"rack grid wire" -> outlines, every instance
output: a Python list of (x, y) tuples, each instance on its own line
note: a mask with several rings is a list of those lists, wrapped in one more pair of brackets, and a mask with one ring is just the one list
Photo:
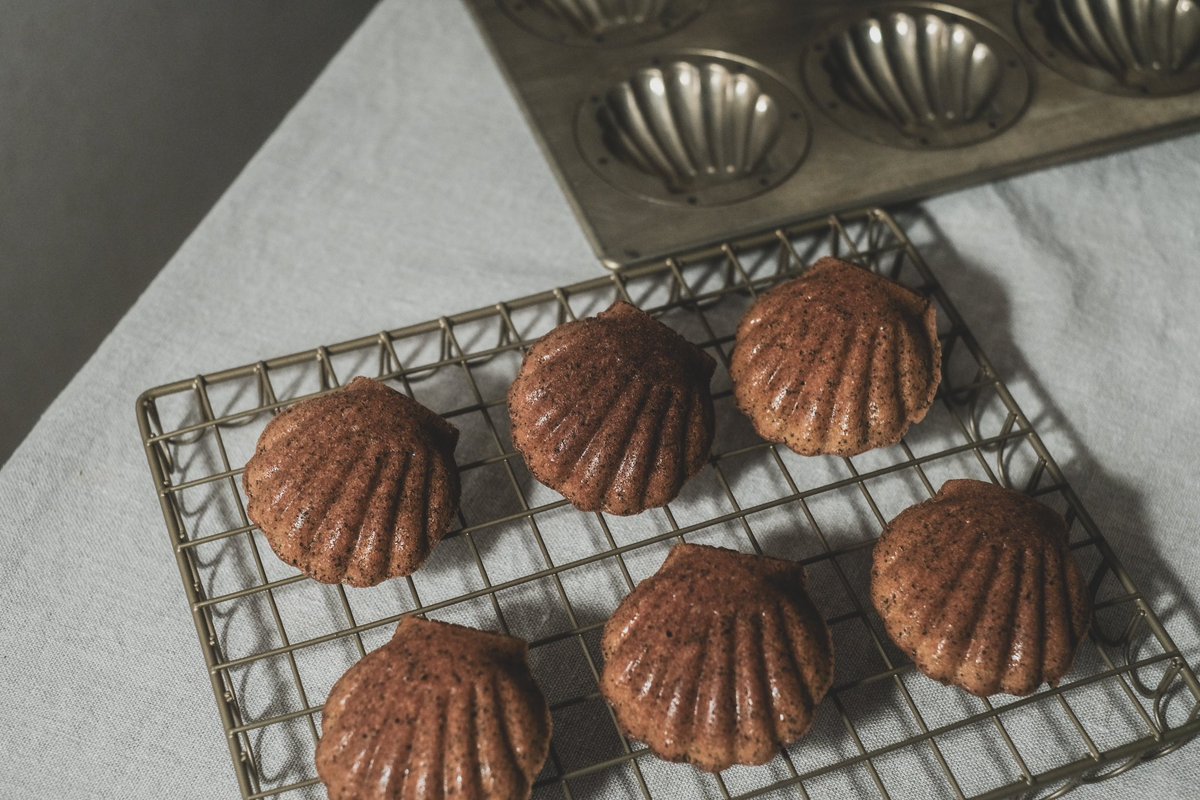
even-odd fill
[[(384, 643), (404, 615), (415, 614), (508, 633), (529, 640), (531, 665), (550, 702), (555, 724), (550, 758), (535, 786), (535, 797), (592, 798), (753, 797), (1054, 797), (1169, 753), (1200, 732), (1200, 684), (1149, 604), (1117, 560), (1049, 453), (906, 234), (888, 213), (874, 209), (765, 233), (505, 303), (148, 389), (136, 402), (141, 435), (243, 797), (322, 797), (313, 759), (323, 701), (336, 678), (366, 653)], [(687, 540), (799, 560), (806, 566), (810, 593), (835, 633), (836, 681), (809, 734), (763, 767), (736, 767), (714, 775), (662, 761), (622, 734), (598, 690), (601, 628), (623, 596), (658, 567), (673, 544)], [(871, 549), (886, 521), (955, 477), (974, 477), (1018, 488), (1063, 512), (1094, 600), (1094, 625), (1065, 680), (1028, 696), (979, 699), (924, 678), (889, 640), (868, 596)], [(378, 377), (443, 414), (461, 430), (458, 453), (463, 489), (457, 526), (416, 574), (365, 590), (319, 584), (279, 561), (246, 515), (240, 476), (262, 428), (280, 409), (300, 399), (334, 390), (358, 373)], [(633, 302), (710, 352), (721, 365), (714, 380), (717, 432), (709, 462), (671, 504), (630, 518), (577, 510), (531, 477), (509, 440), (506, 393), (527, 348), (554, 325), (600, 312), (618, 298)], [(945, 376), (933, 411), (897, 445), (848, 458), (806, 458), (759, 439), (735, 407), (726, 368), (738, 319), (757, 295), (828, 253), (864, 264), (933, 298), (938, 308)]]

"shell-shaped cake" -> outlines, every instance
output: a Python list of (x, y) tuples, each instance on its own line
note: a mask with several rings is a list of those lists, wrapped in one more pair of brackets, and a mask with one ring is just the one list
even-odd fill
[(342, 676), (333, 687), (324, 706), (321, 738), (316, 751), (316, 768), (332, 800), (477, 800), (523, 800), (531, 796), (533, 782), (548, 757), (552, 722), (547, 703), (527, 665), (527, 644), (521, 639), (440, 622), (406, 616), (388, 644), (366, 656)]
[(991, 47), (977, 36), (975, 29), (957, 17), (930, 12), (917, 14), (898, 11), (866, 18), (834, 38), (834, 48), (847, 91), (855, 100), (901, 128), (956, 125), (976, 119), (997, 91), (1001, 78), (1001, 60)]
[(706, 462), (713, 437), (714, 415), (709, 385), (716, 364), (708, 354), (634, 306), (620, 301), (596, 317), (569, 322), (548, 333), (530, 349), (508, 396), (513, 442), (536, 479), (562, 493), (576, 508), (627, 515), (667, 504)]
[(624, 160), (647, 174), (663, 178), (668, 184), (679, 187), (688, 186), (699, 180), (714, 181), (741, 178), (753, 172), (768, 154), (782, 127), (779, 105), (750, 74), (736, 73), (719, 62), (678, 60), (665, 65), (639, 70), (633, 77), (615, 85), (607, 93), (600, 117), (613, 150)]
[(1044, 7), (1062, 41), (1082, 62), (1104, 69), (1120, 80), (1137, 83), (1140, 75), (1170, 76), (1195, 66), (1200, 59), (1200, 4), (1195, 0), (1045, 0)]
[(673, 549), (657, 573), (644, 581), (623, 601), (605, 627), (602, 645), (605, 661), (600, 688), (615, 712), (621, 727), (663, 759), (688, 762), (706, 771), (719, 771), (736, 764), (754, 765), (768, 762), (782, 747), (799, 739), (811, 727), (815, 709), (832, 685), (834, 661), (830, 629), (805, 592), (803, 568), (797, 563), (700, 545), (682, 544)]
[(982, 697), (1000, 693), (1023, 695), (1034, 692), (1044, 681), (1054, 686), (1068, 671), (1090, 623), (1090, 602), (1083, 576), (1069, 549), (1066, 522), (1055, 511), (1019, 492), (976, 480), (951, 480), (930, 500), (906, 509), (887, 526), (875, 548), (872, 575), (872, 598), (890, 636), (925, 675)]
[(846, 456), (899, 442), (911, 424), (922, 421), (933, 402), (941, 375), (941, 350), (936, 329), (936, 311), (930, 300), (869, 270), (832, 258), (823, 258), (798, 278), (778, 286), (758, 299), (739, 324), (730, 370), (738, 405), (764, 439), (783, 443), (802, 455), (834, 454)]
[(459, 432), (445, 420), (412, 399), (374, 380), (358, 377), (342, 390), (295, 404), (274, 418), (265, 428), (243, 474), (248, 516), (262, 531), (278, 557), (319, 581), (363, 587), (415, 572), (446, 533), (458, 504), (460, 485), (453, 454)]

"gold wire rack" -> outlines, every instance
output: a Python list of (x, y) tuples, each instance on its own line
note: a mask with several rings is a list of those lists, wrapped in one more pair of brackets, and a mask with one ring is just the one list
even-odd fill
[[(362, 655), (385, 642), (402, 616), (416, 614), (509, 633), (529, 639), (531, 665), (552, 706), (555, 727), (550, 760), (535, 786), (535, 797), (609, 798), (1054, 797), (1173, 751), (1200, 732), (1200, 684), (1130, 575), (1122, 568), (1056, 464), (905, 233), (887, 212), (872, 210), (768, 233), (485, 308), (149, 389), (136, 400), (140, 432), (243, 797), (323, 797), (313, 761), (323, 701), (334, 681)], [(709, 464), (669, 506), (629, 518), (579, 511), (533, 480), (509, 441), (505, 396), (527, 346), (561, 322), (597, 313), (619, 298), (635, 303), (727, 363), (736, 324), (755, 296), (827, 253), (852, 259), (917, 289), (937, 302), (945, 374), (937, 405), (901, 444), (850, 458), (804, 458), (758, 439), (735, 407), (725, 369), (713, 379), (718, 429)], [(602, 626), (624, 595), (659, 566), (672, 545), (684, 539), (799, 560), (806, 565), (811, 593), (833, 629), (837, 661), (835, 684), (808, 736), (763, 767), (736, 767), (715, 776), (659, 760), (621, 734), (597, 687)], [(1019, 488), (1061, 511), (1071, 525), (1071, 546), (1088, 576), (1096, 610), (1092, 632), (1062, 684), (1027, 697), (975, 698), (922, 677), (888, 639), (868, 600), (870, 551), (885, 521), (955, 477), (975, 477)], [(463, 492), (457, 527), (416, 575), (365, 590), (318, 584), (280, 562), (246, 516), (240, 476), (260, 431), (273, 414), (298, 399), (330, 391), (360, 373), (385, 379), (458, 425)]]

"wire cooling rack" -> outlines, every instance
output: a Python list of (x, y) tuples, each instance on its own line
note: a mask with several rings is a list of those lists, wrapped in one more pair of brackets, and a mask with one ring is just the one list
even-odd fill
[[(1200, 732), (1200, 685), (1148, 603), (1118, 562), (1045, 447), (907, 237), (888, 214), (875, 210), (765, 234), (506, 303), (153, 388), (136, 401), (141, 434), (243, 797), (323, 797), (313, 762), (323, 702), (334, 681), (358, 659), (387, 640), (401, 616), (415, 614), (505, 632), (529, 639), (531, 665), (554, 711), (552, 756), (534, 788), (536, 797), (607, 798), (1055, 797), (1172, 751)], [(848, 458), (805, 458), (760, 440), (736, 410), (724, 367), (713, 378), (718, 427), (710, 462), (669, 506), (628, 518), (580, 512), (532, 478), (510, 444), (505, 396), (527, 346), (559, 323), (600, 312), (619, 297), (635, 303), (727, 363), (737, 322), (756, 295), (828, 253), (863, 263), (932, 297), (938, 305), (945, 374), (935, 409), (899, 445)], [(661, 761), (621, 734), (597, 687), (602, 627), (625, 593), (658, 568), (670, 547), (684, 539), (799, 560), (806, 565), (810, 591), (834, 631), (836, 680), (810, 734), (763, 767), (735, 767), (716, 776)], [(886, 521), (956, 477), (973, 477), (1019, 488), (1063, 512), (1096, 604), (1094, 627), (1064, 682), (1028, 697), (982, 700), (922, 677), (887, 638), (868, 597), (871, 548)], [(378, 376), (441, 413), (459, 427), (463, 491), (458, 526), (415, 575), (365, 590), (318, 584), (279, 561), (246, 516), (239, 475), (271, 415), (298, 399), (333, 390), (358, 374)]]

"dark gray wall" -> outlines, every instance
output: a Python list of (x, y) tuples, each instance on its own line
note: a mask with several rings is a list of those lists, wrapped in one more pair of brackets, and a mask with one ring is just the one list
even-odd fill
[(0, 0), (0, 464), (6, 459), (46, 407), (194, 227), (370, 9), (376, 0)]

